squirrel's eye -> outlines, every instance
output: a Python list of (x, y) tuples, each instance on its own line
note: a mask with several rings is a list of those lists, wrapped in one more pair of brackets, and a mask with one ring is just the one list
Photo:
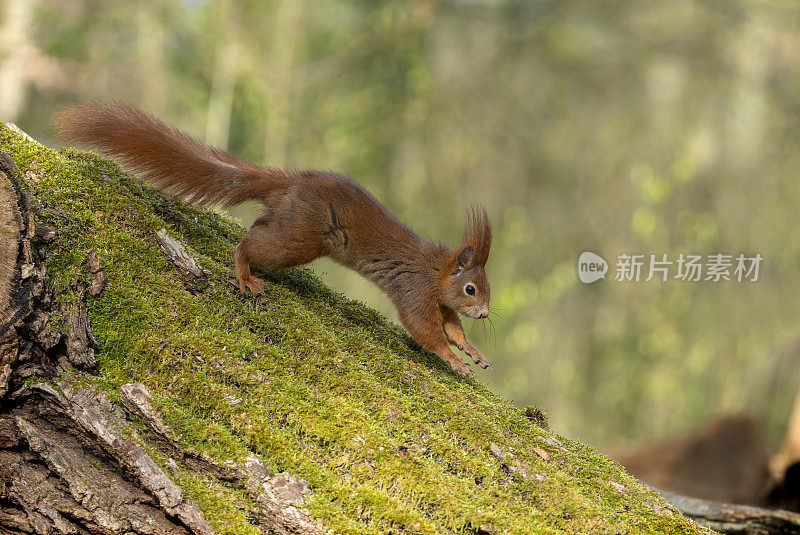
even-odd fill
[(465, 287), (465, 291), (468, 295), (472, 296), (475, 295), (475, 287), (471, 284), (467, 284)]

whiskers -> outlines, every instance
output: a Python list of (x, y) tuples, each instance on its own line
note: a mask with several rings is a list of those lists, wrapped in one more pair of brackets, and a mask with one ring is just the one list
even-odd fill
[[(490, 315), (489, 317), (485, 318), (485, 321), (488, 322), (489, 328), (489, 332), (488, 337), (485, 333), (485, 335), (490, 342), (491, 342), (493, 349), (496, 349), (497, 342), (495, 326)], [(486, 323), (483, 323), (484, 333), (486, 330)]]
[(491, 306), (490, 309), (490, 315), (493, 314), (499, 318), (504, 319), (502, 314), (499, 313), (498, 310), (504, 312), (505, 312), (509, 309), (505, 308), (500, 308), (495, 306)]
[[(490, 316), (480, 320), (474, 319), (470, 319), (471, 326), (469, 330), (469, 336), (471, 337), (474, 333), (477, 325), (480, 324), (482, 329), (482, 334), (483, 338), (490, 342), (493, 348), (496, 349), (497, 342), (496, 331), (492, 317), (493, 314), (502, 320), (502, 316), (495, 312), (490, 310)], [(488, 330), (486, 329), (488, 324)]]
[(490, 309), (490, 316), (493, 315), (502, 320), (504, 320), (504, 317), (498, 312), (494, 309)]

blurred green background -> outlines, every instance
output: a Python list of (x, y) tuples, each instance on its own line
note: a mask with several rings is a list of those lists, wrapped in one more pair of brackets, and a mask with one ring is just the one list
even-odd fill
[[(470, 338), (495, 364), (476, 376), (519, 406), (535, 403), (548, 410), (555, 431), (605, 448), (626, 445), (691, 429), (715, 413), (744, 409), (755, 413), (776, 448), (800, 381), (800, 225), (800, 3), (792, 1), (713, 1), (583, 2), (475, 0), (428, 1), (290, 0), (236, 2), (229, 0), (132, 0), (127, 2), (3, 0), (0, 24), (0, 120), (11, 121), (47, 144), (55, 144), (49, 123), (57, 108), (91, 99), (135, 102), (203, 140), (265, 165), (334, 169), (353, 176), (424, 237), (457, 245), (469, 204), (485, 203), (494, 221), (495, 239), (487, 271), (492, 283), (493, 325), (465, 320)], [(616, 255), (631, 254), (760, 254), (764, 257), (758, 282), (619, 282), (612, 279)], [(394, 316), (393, 308), (375, 287), (328, 261), (312, 265), (334, 288)], [(606, 279), (587, 286), (577, 279), (576, 259), (585, 250), (600, 254), (613, 265)], [(233, 214), (247, 224), (255, 217), (256, 204), (237, 208)]]

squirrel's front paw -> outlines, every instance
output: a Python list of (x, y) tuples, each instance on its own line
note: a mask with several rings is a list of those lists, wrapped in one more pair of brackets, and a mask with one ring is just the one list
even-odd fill
[(474, 376), (474, 372), (472, 371), (467, 363), (460, 359), (450, 362), (452, 369), (465, 377), (470, 377)]
[(490, 362), (481, 354), (476, 352), (472, 356), (475, 363), (480, 365), (484, 369), (491, 368), (492, 366)]
[(459, 346), (459, 348), (467, 355), (471, 357), (475, 363), (480, 365), (484, 369), (492, 367), (486, 358), (479, 352), (475, 348), (468, 344), (465, 345), (467, 346), (463, 348)]

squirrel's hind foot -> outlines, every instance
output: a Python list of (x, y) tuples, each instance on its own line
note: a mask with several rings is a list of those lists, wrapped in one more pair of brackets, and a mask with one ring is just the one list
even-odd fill
[(258, 295), (262, 293), (266, 285), (264, 281), (254, 276), (251, 276), (247, 278), (239, 278), (238, 283), (239, 289), (241, 293), (246, 294), (247, 290), (250, 290), (254, 295)]

